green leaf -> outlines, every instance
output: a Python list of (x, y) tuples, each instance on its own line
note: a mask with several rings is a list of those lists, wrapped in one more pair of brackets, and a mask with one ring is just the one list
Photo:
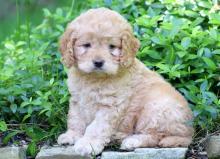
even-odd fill
[(23, 41), (18, 41), (16, 45), (16, 47), (19, 47), (27, 44), (27, 42)]
[(210, 31), (210, 33), (209, 33), (212, 38), (216, 40), (217, 40), (218, 36), (217, 30), (212, 28)]
[(166, 58), (166, 63), (171, 64), (169, 65), (173, 65), (176, 58), (176, 52), (175, 54), (174, 49), (171, 45), (167, 50), (166, 53), (166, 55), (165, 60)]
[(64, 15), (63, 14), (63, 10), (61, 8), (57, 8), (56, 10), (56, 14), (60, 16)]
[(176, 52), (177, 54), (180, 58), (184, 57), (187, 53), (186, 51), (178, 51)]
[(51, 12), (46, 8), (44, 8), (43, 11), (45, 16), (47, 17), (51, 16)]
[(212, 6), (212, 4), (208, 1), (202, 1), (202, 0), (198, 2), (198, 6), (210, 9)]
[(34, 100), (33, 100), (31, 104), (35, 105), (39, 105), (38, 106), (42, 104), (41, 100), (42, 99), (38, 98)]
[(23, 122), (27, 120), (31, 115), (29, 114), (27, 114), (23, 117), (22, 122)]
[(20, 106), (23, 107), (24, 107), (30, 104), (31, 103), (27, 101), (23, 101), (25, 102), (22, 102)]
[(6, 125), (5, 121), (0, 121), (0, 131), (6, 131), (7, 129), (7, 123)]
[(155, 26), (153, 27), (157, 26), (157, 22), (161, 19), (162, 16), (161, 15), (159, 16), (155, 16), (151, 18), (151, 17), (145, 15), (143, 16), (142, 16), (136, 19), (135, 20), (138, 25), (146, 27), (150, 27)]
[(149, 47), (145, 47), (142, 51), (142, 53), (150, 56), (151, 58), (156, 59), (161, 59), (162, 58), (160, 54), (156, 51), (152, 50), (149, 50)]
[(189, 10), (187, 10), (183, 13), (186, 15), (190, 17), (198, 17), (199, 15), (197, 12)]
[(190, 60), (197, 59), (199, 57), (196, 55), (192, 54), (188, 54), (188, 57), (187, 55), (186, 60)]
[(201, 84), (200, 89), (203, 93), (205, 90), (207, 90), (208, 85), (208, 81), (206, 80)]
[(184, 37), (181, 42), (182, 47), (186, 50), (190, 45), (191, 43), (191, 38), (189, 37)]
[(126, 8), (127, 7), (133, 4), (134, 2), (134, 0), (124, 0), (124, 4)]
[(214, 120), (215, 118), (216, 120), (217, 115), (217, 111), (216, 108), (215, 108), (211, 106), (205, 106), (205, 110), (209, 112)]
[(33, 110), (33, 107), (29, 105), (27, 109), (28, 113), (28, 114), (32, 114)]
[(212, 60), (206, 57), (202, 57), (203, 60), (210, 69), (215, 70), (217, 66), (215, 64)]
[(5, 47), (10, 50), (15, 50), (15, 47), (12, 43), (8, 42), (4, 44)]
[(197, 18), (191, 23), (191, 27), (194, 27), (200, 24), (204, 21), (204, 18), (199, 17)]
[(179, 49), (177, 50), (185, 51), (185, 50), (180, 44), (176, 43), (172, 44), (176, 47), (175, 48)]
[(13, 131), (15, 132), (10, 132), (10, 133), (5, 136), (7, 137), (4, 137), (3, 142), (4, 144), (8, 144), (9, 140), (13, 137), (19, 133), (19, 131)]
[(59, 104), (61, 104), (67, 101), (68, 101), (68, 100), (67, 96), (62, 97), (59, 101)]
[(203, 56), (204, 50), (204, 48), (200, 48), (197, 52), (197, 53), (199, 56)]
[(204, 68), (195, 68), (197, 69), (193, 69), (191, 72), (192, 74), (203, 73), (204, 72)]
[(152, 41), (157, 44), (161, 44), (161, 42), (159, 38), (155, 36), (151, 38)]
[(32, 156), (35, 156), (37, 152), (37, 147), (36, 142), (32, 141), (32, 142), (28, 144), (28, 148), (27, 149), (28, 153)]
[(173, 18), (172, 21), (172, 26), (171, 31), (169, 35), (169, 36), (172, 40), (179, 32), (183, 24), (183, 20), (179, 18)]
[(218, 13), (219, 14), (215, 13), (211, 13), (210, 16), (210, 23), (220, 25), (220, 14)]
[(153, 17), (157, 15), (154, 10), (150, 7), (149, 7), (147, 11), (147, 14), (151, 17)]
[(148, 27), (150, 27), (151, 26), (150, 21), (149, 17), (150, 18), (151, 17), (144, 15), (146, 16), (142, 16), (136, 19), (136, 23), (141, 26)]
[(212, 53), (218, 55), (216, 54), (220, 55), (220, 49), (217, 49), (212, 52)]
[(166, 72), (169, 72), (170, 70), (169, 66), (168, 66), (164, 64), (159, 63), (159, 64), (156, 65), (157, 67)]
[(10, 110), (11, 109), (13, 113), (16, 113), (17, 109), (17, 104), (11, 104), (10, 106)]
[(53, 85), (54, 81), (54, 78), (51, 78), (49, 83), (51, 84), (49, 85)]
[(10, 95), (9, 94), (8, 98), (7, 98), (10, 103), (13, 103), (14, 101), (14, 96)]

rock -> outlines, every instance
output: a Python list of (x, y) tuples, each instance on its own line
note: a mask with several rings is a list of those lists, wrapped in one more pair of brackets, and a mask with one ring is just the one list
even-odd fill
[(185, 157), (186, 151), (187, 153), (187, 148), (139, 148), (132, 152), (103, 152), (101, 158), (102, 159), (184, 159)]
[(220, 158), (220, 135), (216, 136), (213, 136), (209, 137), (205, 146), (208, 156), (208, 158)]
[[(130, 152), (112, 152), (114, 151), (107, 152), (103, 152), (101, 156), (101, 159), (184, 159), (187, 148), (157, 148), (139, 148), (134, 151)], [(92, 159), (92, 157), (85, 157), (79, 156), (74, 154), (73, 147), (74, 146), (65, 146), (67, 147), (61, 146), (57, 146), (53, 147), (43, 147), (36, 157), (36, 159)]]
[(26, 152), (25, 148), (13, 146), (12, 147), (8, 147), (0, 148), (0, 159), (26, 159)]
[(53, 147), (42, 147), (39, 153), (37, 154), (36, 159), (92, 159), (92, 157), (84, 157), (74, 154), (73, 147), (74, 146), (55, 146)]

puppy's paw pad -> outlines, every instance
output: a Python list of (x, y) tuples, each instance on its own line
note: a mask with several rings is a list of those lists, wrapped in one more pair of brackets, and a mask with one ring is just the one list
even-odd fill
[(104, 146), (100, 143), (95, 140), (90, 140), (82, 138), (83, 139), (78, 140), (74, 146), (74, 152), (79, 155), (81, 156), (85, 156), (96, 155), (100, 153), (101, 153), (104, 148)]
[(75, 141), (73, 136), (70, 135), (66, 133), (62, 134), (59, 136), (57, 141), (59, 145), (70, 144), (68, 145), (73, 145)]
[(82, 156), (88, 156), (92, 154), (92, 149), (90, 145), (85, 145), (75, 144), (74, 148), (74, 152), (79, 155)]
[(141, 143), (141, 141), (136, 138), (132, 137), (131, 137), (124, 139), (122, 142), (120, 149), (125, 150), (132, 150), (136, 148), (140, 147)]

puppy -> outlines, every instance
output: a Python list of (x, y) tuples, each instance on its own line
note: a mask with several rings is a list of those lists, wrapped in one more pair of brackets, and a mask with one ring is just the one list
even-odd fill
[(191, 143), (193, 132), (193, 128), (188, 124), (192, 119), (192, 113), (184, 97), (179, 93), (157, 73), (150, 70), (134, 56), (139, 48), (139, 41), (134, 37), (132, 29), (128, 22), (119, 14), (111, 10), (104, 8), (91, 9), (79, 16), (68, 25), (60, 41), (60, 49), (64, 65), (68, 68), (68, 86), (71, 97), (69, 103), (69, 107), (67, 127), (67, 131), (59, 136), (58, 140), (58, 144), (74, 144), (74, 152), (80, 155), (95, 155), (101, 153), (105, 146), (111, 141), (118, 140), (121, 144), (121, 149), (130, 150), (141, 147), (177, 147), (179, 146), (186, 147)]

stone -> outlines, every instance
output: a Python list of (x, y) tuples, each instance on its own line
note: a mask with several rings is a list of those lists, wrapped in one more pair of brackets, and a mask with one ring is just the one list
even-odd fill
[[(111, 151), (107, 152), (107, 151), (102, 153), (101, 155), (101, 159), (184, 159), (186, 154), (187, 148), (138, 148), (131, 152), (115, 152)], [(73, 146), (55, 146), (51, 147), (42, 147), (36, 158), (37, 159), (92, 159), (92, 157), (84, 157), (76, 155), (73, 150)]]
[(220, 135), (215, 135), (217, 136), (212, 136), (208, 138), (206, 144), (205, 143), (205, 148), (207, 152), (208, 158), (220, 158)]
[(0, 148), (0, 159), (26, 159), (26, 152), (25, 148), (21, 147), (13, 146), (12, 147), (8, 147)]
[(36, 159), (92, 159), (92, 157), (84, 157), (74, 154), (73, 146), (55, 146), (51, 147), (42, 147), (39, 153), (37, 154)]
[(102, 159), (184, 159), (185, 157), (186, 151), (187, 153), (187, 148), (139, 148), (131, 152), (103, 152), (101, 158)]

